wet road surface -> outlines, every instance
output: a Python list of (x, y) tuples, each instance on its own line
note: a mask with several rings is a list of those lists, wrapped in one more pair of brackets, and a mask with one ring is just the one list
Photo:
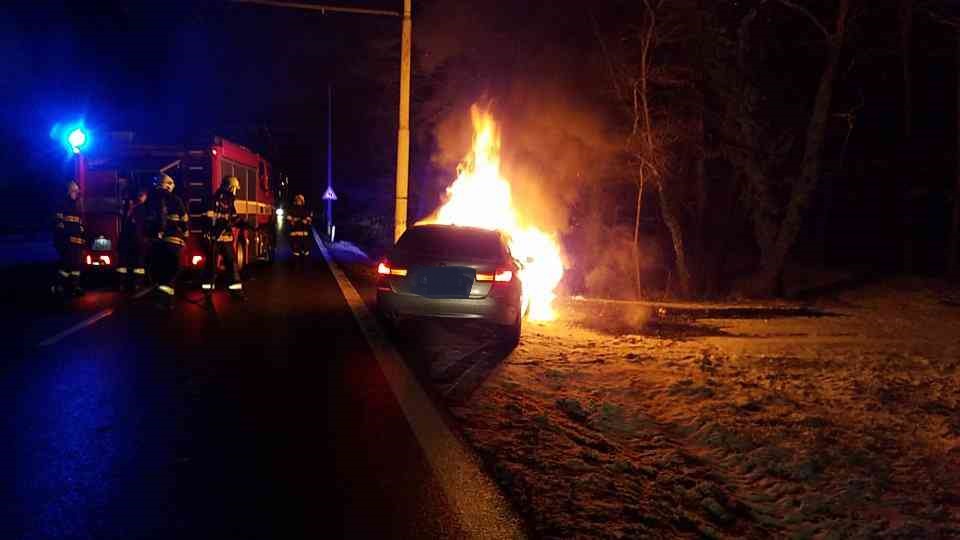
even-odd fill
[[(240, 304), (218, 293), (212, 306), (205, 306), (199, 291), (183, 293), (173, 313), (157, 309), (149, 297), (133, 300), (98, 291), (61, 308), (30, 300), (37, 282), (15, 292), (8, 301), (2, 337), (9, 346), (0, 370), (0, 401), (4, 414), (0, 437), (5, 442), (0, 480), (0, 538), (454, 538), (462, 536), (448, 502), (328, 268), (317, 255), (307, 269), (295, 269), (283, 261), (254, 273), (247, 285), (249, 300)], [(44, 339), (101, 311), (113, 305), (114, 313), (45, 348), (37, 345)], [(45, 276), (33, 274), (18, 279), (42, 280)]]

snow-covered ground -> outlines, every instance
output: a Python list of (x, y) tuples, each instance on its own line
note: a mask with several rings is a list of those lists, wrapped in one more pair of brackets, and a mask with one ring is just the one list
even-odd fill
[[(558, 322), (525, 324), (521, 346), (506, 357), (492, 350), (470, 353), (490, 336), (452, 322), (428, 325), (411, 333), (400, 348), (447, 405), (460, 430), (539, 538), (960, 538), (960, 290), (916, 279), (871, 286), (814, 304), (728, 305), (641, 303), (562, 298)], [(372, 302), (373, 266), (340, 253), (351, 277)]]
[(466, 436), (539, 536), (551, 538), (598, 537), (671, 537), (922, 538), (960, 537), (960, 295), (919, 282), (900, 282), (849, 293), (796, 317), (781, 304), (775, 310), (690, 304), (661, 306), (615, 302), (565, 301), (560, 322), (526, 325), (521, 347), (506, 358), (467, 402), (451, 408)]

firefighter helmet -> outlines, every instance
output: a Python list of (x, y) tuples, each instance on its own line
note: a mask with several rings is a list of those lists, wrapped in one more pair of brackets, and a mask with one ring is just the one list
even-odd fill
[(305, 205), (305, 197), (301, 194), (296, 194), (294, 198), (294, 205), (301, 206)]
[(161, 172), (158, 176), (157, 186), (161, 189), (172, 193), (175, 187), (175, 183), (173, 179), (169, 176)]
[(224, 191), (227, 191), (235, 195), (239, 192), (240, 185), (238, 177), (231, 175), (224, 177), (221, 184), (220, 189)]

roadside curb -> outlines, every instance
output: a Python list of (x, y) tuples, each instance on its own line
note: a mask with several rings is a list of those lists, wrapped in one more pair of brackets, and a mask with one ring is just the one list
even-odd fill
[(387, 337), (351, 282), (333, 259), (319, 235), (314, 229), (313, 236), (323, 257), (334, 276), (389, 385), (449, 502), (460, 525), (470, 538), (525, 538), (521, 522), (496, 486), (483, 471), (478, 459), (448, 428), (441, 415)]

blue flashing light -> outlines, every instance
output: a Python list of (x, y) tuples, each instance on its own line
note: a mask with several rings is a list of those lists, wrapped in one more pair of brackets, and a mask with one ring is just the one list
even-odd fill
[(50, 137), (59, 142), (69, 151), (76, 155), (91, 145), (91, 134), (84, 125), (83, 121), (80, 120), (66, 125), (58, 123), (53, 126), (50, 132)]
[(67, 137), (67, 142), (73, 149), (78, 150), (84, 146), (87, 141), (87, 136), (83, 128), (79, 127), (71, 131)]

